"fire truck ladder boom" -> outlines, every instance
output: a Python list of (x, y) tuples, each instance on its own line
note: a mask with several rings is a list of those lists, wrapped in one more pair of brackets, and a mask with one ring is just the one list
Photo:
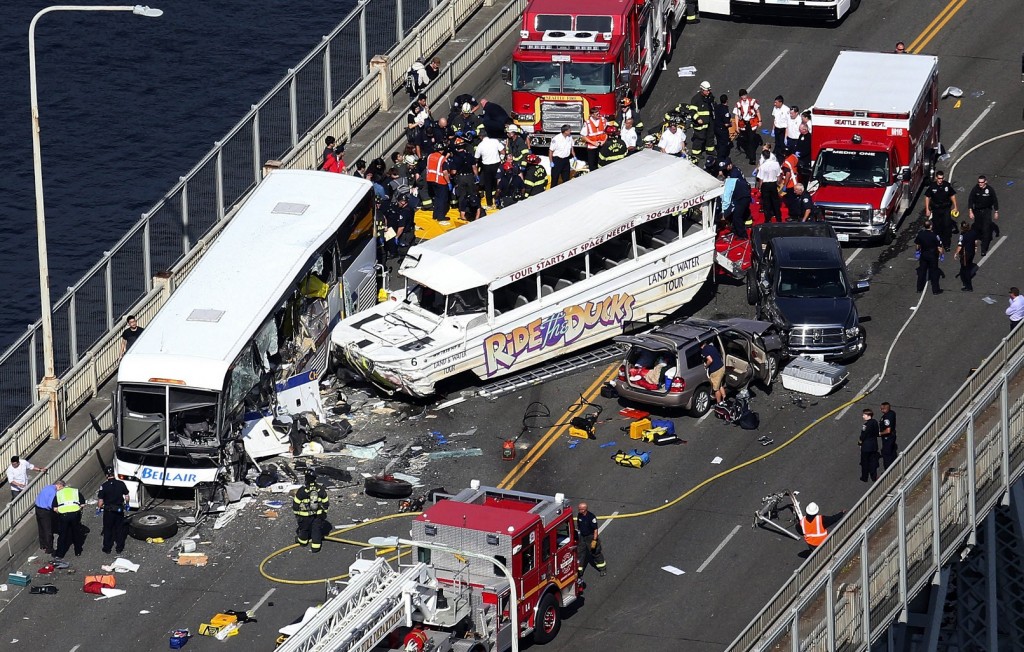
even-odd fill
[(355, 652), (369, 652), (406, 619), (407, 603), (403, 589), (411, 584), (419, 583), (427, 568), (422, 562), (396, 572), (383, 558), (378, 558), (365, 570), (354, 576), (342, 592), (331, 599), (298, 631), (277, 648), (277, 652), (317, 652), (322, 651)]

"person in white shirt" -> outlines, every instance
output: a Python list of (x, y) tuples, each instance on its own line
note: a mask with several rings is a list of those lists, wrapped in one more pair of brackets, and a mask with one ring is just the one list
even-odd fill
[(1024, 317), (1024, 298), (1017, 287), (1011, 287), (1009, 293), (1009, 305), (1005, 312), (1010, 321), (1010, 329), (1012, 332)]
[(781, 168), (779, 164), (771, 154), (770, 150), (766, 147), (761, 154), (761, 161), (755, 173), (756, 181), (756, 186), (760, 192), (761, 205), (764, 216), (766, 222), (777, 221), (782, 223), (781, 200), (778, 191), (778, 180), (781, 173)]
[(551, 159), (551, 167), (550, 186), (554, 187), (560, 183), (570, 181), (571, 161), (573, 154), (573, 139), (570, 125), (564, 123), (560, 129), (560, 133), (552, 138), (548, 148)]
[(794, 153), (796, 148), (796, 144), (800, 135), (799, 127), (802, 121), (800, 114), (799, 107), (795, 106), (791, 106), (789, 110), (789, 116), (786, 127), (785, 141), (786, 151), (786, 155)]
[(632, 153), (637, 150), (638, 134), (635, 127), (633, 118), (626, 118), (622, 129), (619, 134), (620, 137), (627, 147), (627, 152)]
[(497, 186), (497, 172), (503, 157), (502, 155), (505, 148), (503, 141), (487, 136), (485, 131), (484, 136), (477, 146), (475, 156), (480, 165), (479, 172), (480, 181), (485, 193), (486, 208), (494, 208), (494, 196)]
[(786, 132), (788, 127), (790, 112), (789, 107), (785, 105), (783, 95), (778, 95), (773, 102), (772, 114), (773, 118), (773, 129), (775, 149), (779, 155), (783, 155), (785, 151), (785, 144)]
[(12, 500), (18, 496), (28, 485), (28, 471), (46, 472), (47, 467), (37, 467), (27, 460), (22, 460), (16, 455), (11, 457), (11, 464), (6, 470), (7, 477), (11, 492)]
[(664, 153), (676, 156), (683, 156), (685, 153), (685, 134), (683, 130), (679, 129), (677, 121), (670, 121), (669, 126), (662, 134), (657, 147)]

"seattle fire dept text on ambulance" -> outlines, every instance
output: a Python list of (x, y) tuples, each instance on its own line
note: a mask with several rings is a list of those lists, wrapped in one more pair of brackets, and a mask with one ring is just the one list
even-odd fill
[(672, 33), (684, 16), (686, 0), (531, 0), (524, 13), (520, 41), (514, 51), (512, 68), (503, 70), (506, 81), (512, 85), (512, 118), (531, 138), (533, 145), (545, 146), (564, 123), (578, 134), (593, 107), (598, 107), (603, 115), (613, 116), (622, 97), (638, 98), (649, 85), (661, 62), (672, 50)]

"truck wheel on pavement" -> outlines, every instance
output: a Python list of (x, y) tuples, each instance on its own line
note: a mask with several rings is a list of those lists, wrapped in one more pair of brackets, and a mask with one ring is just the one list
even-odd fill
[(747, 271), (745, 278), (746, 290), (746, 299), (749, 305), (755, 305), (759, 298), (759, 290), (757, 286), (756, 276), (753, 267)]
[(695, 390), (691, 399), (691, 404), (690, 415), (697, 418), (701, 417), (710, 410), (713, 399), (711, 393), (711, 387), (707, 384), (702, 384)]
[(538, 607), (533, 635), (535, 644), (545, 644), (553, 640), (559, 632), (561, 624), (561, 617), (560, 608), (555, 598), (554, 593), (548, 592), (541, 600)]
[(409, 482), (397, 479), (389, 475), (366, 478), (364, 484), (364, 490), (366, 494), (373, 497), (388, 498), (404, 498), (412, 495), (413, 487)]
[(160, 510), (145, 510), (132, 515), (129, 525), (129, 533), (134, 539), (145, 540), (149, 538), (160, 538), (167, 539), (173, 537), (178, 531), (177, 517), (173, 514)]

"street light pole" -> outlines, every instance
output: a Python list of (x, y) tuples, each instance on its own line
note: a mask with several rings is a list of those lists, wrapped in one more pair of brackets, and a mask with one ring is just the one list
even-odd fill
[(368, 542), (375, 547), (393, 547), (399, 545), (405, 545), (424, 548), (483, 560), (493, 564), (507, 577), (510, 588), (510, 604), (512, 633), (511, 642), (511, 652), (519, 652), (519, 639), (518, 594), (511, 571), (506, 565), (495, 557), (477, 552), (455, 548), (447, 545), (430, 542), (416, 541), (395, 537), (374, 537)]
[(35, 30), (38, 20), (45, 14), (56, 11), (128, 11), (138, 15), (157, 18), (163, 11), (139, 5), (131, 6), (94, 6), (60, 5), (43, 8), (32, 19), (29, 29), (29, 59), (30, 91), (36, 219), (43, 346), (44, 376), (39, 387), (40, 396), (48, 398), (53, 438), (59, 438), (60, 434), (57, 406), (57, 391), (59, 383), (55, 373), (51, 301), (50, 297), (47, 247), (42, 172), (35, 50)]

